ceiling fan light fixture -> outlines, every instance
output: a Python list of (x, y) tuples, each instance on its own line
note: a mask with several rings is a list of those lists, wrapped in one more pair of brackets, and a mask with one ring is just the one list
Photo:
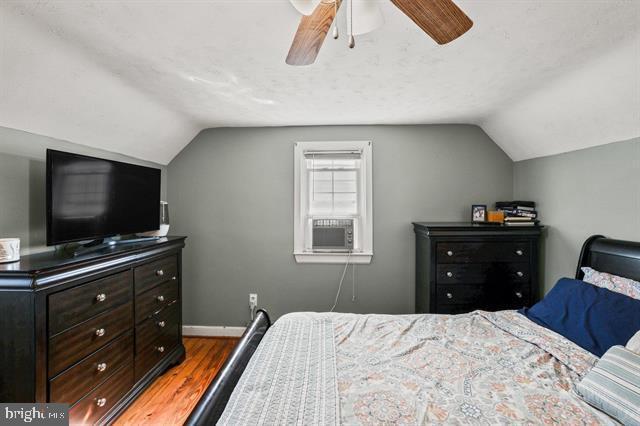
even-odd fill
[(290, 2), (301, 14), (306, 15), (311, 15), (317, 6), (320, 2), (320, 0), (290, 0)]

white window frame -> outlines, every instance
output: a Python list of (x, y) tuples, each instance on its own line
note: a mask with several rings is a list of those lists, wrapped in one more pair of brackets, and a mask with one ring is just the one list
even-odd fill
[[(372, 176), (372, 141), (313, 141), (311, 142), (294, 142), (294, 256), (297, 263), (336, 263), (343, 264), (347, 262), (354, 264), (369, 264), (373, 256), (373, 217)], [(361, 172), (362, 184), (361, 189), (364, 193), (364, 200), (360, 214), (362, 223), (361, 250), (350, 254), (344, 253), (320, 253), (305, 250), (305, 232), (307, 228), (305, 223), (306, 203), (308, 187), (304, 171), (306, 168), (304, 164), (305, 158), (304, 153), (310, 151), (348, 151), (351, 150), (358, 150), (362, 151)]]

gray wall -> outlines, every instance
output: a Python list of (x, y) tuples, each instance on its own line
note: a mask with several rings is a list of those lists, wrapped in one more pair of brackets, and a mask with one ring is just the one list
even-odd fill
[(512, 162), (479, 127), (467, 125), (438, 125), (434, 126), (362, 126), (212, 129), (201, 132), (169, 165), (169, 196), (172, 234), (189, 235), (184, 255), (184, 323), (199, 325), (244, 325), (248, 319), (248, 293), (258, 292), (260, 306), (267, 308), (274, 318), (291, 311), (325, 311), (331, 308), (343, 266), (296, 264), (293, 257), (293, 141), (324, 140), (373, 140), (374, 256), (372, 265), (358, 265), (356, 269), (358, 301), (351, 303), (351, 282), (349, 274), (336, 311), (392, 313), (412, 313), (414, 309), (414, 240), (411, 221), (468, 220), (472, 203), (492, 203), (498, 199), (511, 199), (513, 187)]
[(573, 277), (582, 243), (589, 235), (600, 234), (619, 239), (640, 240), (640, 137), (631, 140), (558, 155), (517, 162), (514, 167), (514, 198), (536, 200), (543, 224), (547, 225), (544, 259), (544, 282), (546, 291), (550, 290), (559, 277)]
[(160, 168), (162, 172), (162, 197), (166, 199), (166, 167), (102, 150), (94, 149), (64, 141), (4, 127), (0, 127), (0, 237), (17, 237), (21, 239), (21, 254), (46, 250), (45, 217), (45, 149), (50, 148)]

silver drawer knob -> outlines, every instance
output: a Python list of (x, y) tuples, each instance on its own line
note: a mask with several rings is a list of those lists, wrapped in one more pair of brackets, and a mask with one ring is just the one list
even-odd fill
[(98, 370), (96, 371), (102, 372), (106, 370), (107, 366), (107, 364), (105, 363), (98, 363), (96, 369)]
[(175, 280), (173, 281), (177, 280), (177, 277), (176, 276), (172, 276), (171, 280)]
[(104, 328), (98, 328), (100, 329), (96, 329), (95, 334), (96, 336), (100, 337), (104, 336), (106, 331), (105, 330)]
[(517, 271), (516, 274), (518, 277), (523, 277), (524, 275), (524, 273), (520, 271)]
[(446, 276), (450, 278), (453, 277), (453, 273), (452, 272), (448, 272), (447, 271)]
[(516, 292), (515, 294), (517, 298), (521, 299), (523, 298), (523, 294), (520, 292)]
[(164, 271), (161, 269), (160, 269), (156, 271), (156, 275), (160, 277), (164, 275)]
[(157, 351), (160, 353), (163, 353), (165, 349), (164, 346), (159, 346), (161, 347), (157, 347)]
[(102, 293), (100, 294), (98, 294), (95, 299), (96, 299), (97, 302), (102, 302), (106, 300), (106, 294)]
[(165, 325), (165, 321), (160, 321), (156, 324), (161, 328), (164, 328), (166, 324)]
[(454, 252), (453, 254), (453, 251), (449, 250), (448, 252), (447, 250), (447, 254), (449, 257), (453, 256)]
[(164, 296), (160, 295), (161, 296), (157, 296), (157, 301), (160, 302), (164, 302), (165, 299)]
[(515, 251), (516, 255), (521, 256), (525, 253), (521, 250), (517, 250)]
[(453, 298), (453, 294), (451, 293), (447, 293), (446, 296), (448, 299), (452, 299)]
[(99, 407), (104, 407), (106, 405), (107, 401), (107, 399), (105, 398), (98, 398), (96, 401), (96, 405)]

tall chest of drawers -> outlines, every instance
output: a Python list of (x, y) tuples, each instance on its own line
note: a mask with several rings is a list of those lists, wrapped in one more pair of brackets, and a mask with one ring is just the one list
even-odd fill
[(185, 355), (181, 332), (181, 252), (185, 242), (185, 237), (169, 237), (158, 240), (126, 244), (76, 257), (58, 253), (44, 253), (24, 257), (17, 263), (0, 265), (0, 402), (57, 402), (69, 404), (71, 423), (110, 423), (156, 378), (172, 365), (181, 362)]
[(415, 222), (414, 227), (416, 242), (416, 268), (415, 307), (417, 313), (459, 314), (479, 309), (491, 311), (507, 309), (516, 309), (534, 304), (540, 296), (538, 264), (542, 227), (513, 227), (484, 224)]

